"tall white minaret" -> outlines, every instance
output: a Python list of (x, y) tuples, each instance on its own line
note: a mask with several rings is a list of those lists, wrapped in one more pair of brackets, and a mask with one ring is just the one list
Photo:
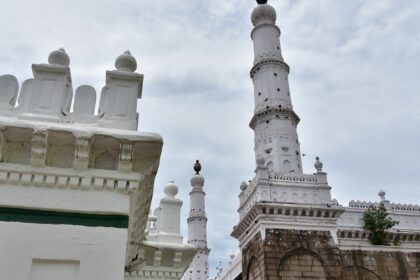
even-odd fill
[(207, 246), (207, 219), (205, 213), (205, 192), (203, 191), (204, 181), (204, 177), (200, 175), (201, 165), (197, 159), (194, 168), (196, 174), (191, 179), (192, 190), (190, 193), (190, 212), (187, 220), (188, 224), (188, 244), (192, 244), (197, 247), (198, 251), (191, 264), (185, 273), (183, 279), (186, 280), (207, 280), (208, 278), (209, 269), (208, 258), (210, 250)]
[(276, 14), (275, 10), (272, 6), (268, 5), (266, 0), (258, 0), (258, 6), (253, 10), (251, 18), (254, 28), (251, 33), (254, 46), (254, 62), (250, 73), (254, 86), (255, 106), (254, 115), (250, 123), (250, 127), (254, 130), (255, 137), (254, 144), (255, 155), (257, 161), (264, 164), (268, 169), (269, 174), (295, 173), (302, 174), (302, 167), (300, 149), (300, 145), (297, 133), (297, 125), (300, 120), (296, 113), (293, 111), (288, 80), (289, 67), (284, 61), (282, 56), (279, 37), (281, 33), (279, 28), (275, 25), (276, 19)]

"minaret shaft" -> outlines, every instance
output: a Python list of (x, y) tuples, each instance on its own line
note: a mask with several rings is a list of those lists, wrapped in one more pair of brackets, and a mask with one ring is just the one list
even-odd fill
[(210, 250), (208, 249), (207, 240), (207, 219), (205, 213), (205, 192), (203, 191), (204, 181), (204, 177), (199, 174), (201, 167), (198, 161), (194, 167), (197, 173), (191, 179), (191, 183), (192, 189), (190, 193), (190, 211), (188, 219), (188, 244), (195, 245), (198, 250), (191, 264), (185, 273), (183, 279), (186, 280), (207, 280), (209, 269), (208, 258)]
[(283, 60), (279, 38), (281, 33), (279, 28), (275, 24), (276, 15), (274, 9), (265, 4), (261, 4), (253, 13), (252, 17), (254, 28), (251, 34), (254, 46), (254, 63), (251, 73), (254, 89), (255, 106), (254, 115), (250, 125), (253, 130), (255, 135), (254, 142), (254, 147), (256, 159), (264, 159), (264, 163), (268, 170), (269, 174), (274, 174), (295, 173), (302, 174), (302, 167), (300, 149), (300, 145), (297, 132), (297, 125), (299, 122), (299, 117), (294, 113), (290, 95), (290, 90), (288, 81), (289, 67)]

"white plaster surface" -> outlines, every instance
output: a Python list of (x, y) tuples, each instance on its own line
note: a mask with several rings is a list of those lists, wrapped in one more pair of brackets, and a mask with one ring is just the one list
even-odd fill
[(68, 225), (55, 225), (33, 224), (6, 222), (0, 222), (0, 269), (2, 277), (7, 275), (7, 280), (15, 280), (30, 279), (31, 266), (34, 260), (37, 261), (42, 260), (46, 262), (80, 262), (77, 280), (90, 280), (94, 279), (109, 280), (122, 280), (124, 276), (125, 254), (125, 250), (127, 239), (127, 229), (122, 229), (98, 227), (88, 227)]
[(0, 189), (0, 205), (7, 207), (32, 208), (37, 209), (63, 211), (72, 211), (90, 213), (113, 214), (123, 214), (128, 215), (129, 211), (129, 196), (122, 193), (91, 189), (82, 190), (76, 189), (64, 189), (48, 188), (29, 186), (19, 186), (8, 184), (3, 184)]

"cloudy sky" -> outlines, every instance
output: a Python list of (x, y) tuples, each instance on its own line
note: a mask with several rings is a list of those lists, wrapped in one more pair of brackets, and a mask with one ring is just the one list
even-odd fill
[[(64, 47), (70, 56), (74, 88), (88, 83), (99, 91), (105, 81), (105, 70), (112, 70), (116, 56), (129, 49), (138, 61), (138, 72), (145, 74), (143, 97), (139, 102), (140, 130), (161, 133), (165, 142), (155, 188), (154, 203), (156, 207), (166, 181), (173, 180), (179, 185), (180, 198), (184, 200), (183, 215), (183, 235), (187, 238), (186, 221), (189, 204), (189, 181), (193, 173), (192, 166), (197, 157), (202, 163), (206, 183), (209, 244), (211, 248), (210, 263), (212, 275), (219, 260), (226, 262), (230, 253), (237, 251), (237, 243), (229, 234), (238, 220), (237, 209), (240, 182), (252, 179), (254, 170), (253, 131), (247, 126), (253, 114), (253, 92), (249, 72), (253, 59), (249, 14), (256, 3), (251, 0), (159, 0), (151, 1), (71, 0), (51, 1), (0, 0), (0, 74), (12, 73), (21, 81), (31, 77), (31, 64), (45, 62), (51, 50)], [(420, 203), (420, 43), (420, 0), (347, 1), (327, 0), (270, 0), (277, 12), (284, 58), (292, 69), (289, 78), (294, 109), (301, 118), (298, 130), (306, 173), (313, 173), (314, 156), (319, 155), (328, 174), (333, 196), (346, 206), (351, 199), (376, 200), (379, 188), (386, 190), (388, 199), (395, 202)]]

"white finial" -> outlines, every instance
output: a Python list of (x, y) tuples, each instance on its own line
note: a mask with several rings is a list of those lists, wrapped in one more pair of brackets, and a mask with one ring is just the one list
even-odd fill
[(247, 189), (248, 185), (247, 183), (243, 181), (240, 185), (241, 192), (242, 191), (243, 191)]
[(54, 65), (67, 66), (65, 67), (69, 66), (70, 62), (70, 58), (69, 57), (65, 51), (64, 48), (60, 48), (60, 49), (54, 51), (49, 54), (48, 60), (49, 64)]
[(115, 62), (115, 66), (117, 70), (128, 72), (134, 72), (137, 68), (137, 63), (136, 59), (132, 56), (129, 50), (127, 50), (122, 54), (118, 56)]
[(169, 183), (165, 186), (164, 191), (166, 197), (171, 198), (175, 198), (178, 192), (178, 188), (174, 181), (169, 181)]
[(261, 1), (261, 5), (259, 2), (259, 4), (253, 11), (251, 15), (251, 19), (253, 26), (257, 26), (263, 24), (275, 24), (276, 20), (276, 13), (275, 9), (271, 6), (262, 2), (267, 2), (265, 1)]
[(385, 191), (381, 189), (382, 190), (379, 190), (378, 194), (381, 199), (381, 201), (384, 201), (385, 199), (386, 192)]
[(317, 171), (318, 172), (322, 172), (323, 164), (320, 160), (321, 159), (317, 156), (316, 158), (316, 162), (315, 162), (314, 166)]

